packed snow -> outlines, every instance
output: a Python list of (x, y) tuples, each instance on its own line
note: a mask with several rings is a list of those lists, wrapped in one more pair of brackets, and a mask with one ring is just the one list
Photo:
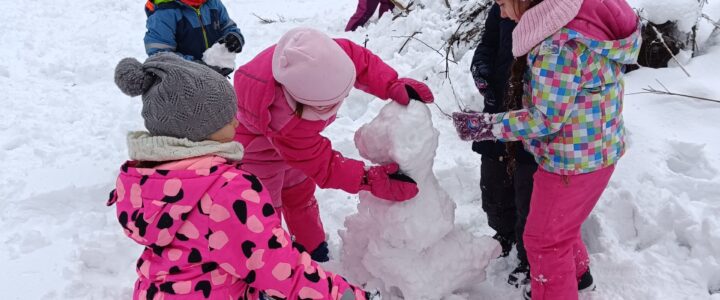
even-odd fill
[[(123, 57), (145, 58), (143, 43), (145, 16), (141, 0), (6, 1), (4, 19), (0, 24), (0, 83), (3, 117), (0, 124), (0, 229), (0, 299), (129, 299), (135, 278), (134, 263), (141, 250), (121, 233), (112, 208), (104, 206), (122, 162), (127, 158), (125, 136), (128, 131), (142, 129), (139, 100), (124, 96), (113, 83), (113, 67)], [(619, 163), (611, 183), (583, 229), (598, 289), (583, 299), (720, 299), (720, 142), (716, 115), (720, 115), (720, 104), (668, 95), (635, 94), (626, 96), (624, 114), (628, 135), (628, 152)], [(493, 234), (480, 207), (479, 156), (470, 151), (470, 144), (459, 140), (446, 114), (468, 106), (478, 110), (482, 102), (469, 73), (472, 48), (455, 49), (455, 62), (445, 60), (444, 42), (458, 27), (440, 0), (419, 0), (425, 7), (393, 21), (390, 14), (353, 33), (343, 33), (344, 25), (356, 7), (356, 1), (306, 0), (225, 1), (230, 15), (244, 32), (247, 44), (234, 63), (239, 66), (278, 40), (285, 31), (297, 26), (310, 26), (367, 46), (404, 76), (426, 81), (433, 90), (438, 104), (428, 106), (434, 127), (439, 134), (432, 171), (440, 187), (432, 192), (454, 201), (454, 228), (469, 241)], [(396, 253), (364, 253), (351, 245), (367, 243), (360, 238), (349, 241), (353, 222), (374, 199), (333, 190), (318, 190), (321, 212), (330, 241), (333, 260), (326, 265), (331, 269), (367, 282), (380, 289), (395, 286), (402, 290), (392, 292), (421, 291), (434, 286), (399, 287), (390, 271), (350, 262), (349, 248), (376, 259), (401, 256)], [(689, 78), (677, 67), (657, 70), (642, 69), (627, 75), (626, 92), (640, 92), (649, 85), (662, 90), (657, 79), (671, 91), (720, 100), (717, 71), (720, 67), (720, 48), (708, 22), (700, 21), (699, 55), (684, 62), (693, 78)], [(337, 121), (324, 132), (345, 156), (361, 158), (353, 139), (356, 130), (376, 118), (386, 103), (355, 90), (340, 110)], [(460, 290), (444, 285), (436, 287), (448, 299), (520, 299), (520, 291), (504, 283), (517, 261), (512, 257), (491, 260), (484, 273)], [(695, 1), (641, 1), (646, 8), (676, 19), (687, 11), (678, 5)], [(444, 284), (455, 275), (426, 261), (417, 261), (410, 270), (431, 275)], [(443, 248), (440, 244), (424, 246), (438, 251), (428, 257), (458, 257), (473, 250), (469, 244)], [(709, 1), (704, 11), (711, 19), (720, 20), (720, 1)], [(410, 243), (428, 242), (423, 238), (404, 237)], [(404, 42), (417, 30), (416, 36), (398, 53)], [(277, 22), (261, 22), (254, 14)], [(409, 202), (406, 217), (415, 214)], [(446, 211), (441, 221), (453, 220)], [(462, 4), (460, 0), (452, 0), (453, 8)], [(338, 235), (345, 229), (345, 241)], [(378, 243), (389, 242), (373, 236)]]
[(417, 182), (420, 191), (416, 197), (404, 203), (390, 203), (363, 191), (359, 198), (358, 213), (347, 218), (345, 224), (347, 229), (340, 233), (343, 244), (341, 257), (347, 278), (366, 285), (370, 288), (382, 291), (383, 299), (411, 299), (426, 300), (439, 299), (468, 290), (485, 279), (484, 268), (501, 253), (499, 243), (487, 236), (477, 238), (465, 230), (455, 227), (455, 204), (433, 174), (433, 163), (438, 145), (439, 132), (433, 127), (430, 110), (424, 104), (413, 100), (407, 107), (394, 103), (387, 104), (370, 123), (363, 125), (356, 133), (354, 141), (361, 156), (377, 164), (397, 162), (403, 171)]

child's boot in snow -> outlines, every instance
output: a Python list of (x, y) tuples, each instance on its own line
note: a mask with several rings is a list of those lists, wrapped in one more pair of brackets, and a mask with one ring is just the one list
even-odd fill
[(317, 262), (325, 262), (329, 261), (329, 251), (327, 242), (322, 242), (319, 246), (310, 253), (312, 260), (316, 261)]
[(591, 274), (589, 269), (579, 278), (578, 279), (578, 290), (580, 293), (585, 292), (594, 291), (596, 287), (594, 283), (594, 280)]
[(503, 236), (498, 233), (493, 236), (493, 239), (497, 240), (500, 243), (502, 250), (500, 257), (507, 257), (512, 249), (513, 246), (515, 242), (514, 239)]
[(520, 262), (516, 268), (511, 272), (508, 278), (508, 284), (509, 284), (517, 288), (524, 285), (528, 285), (530, 282), (530, 268), (528, 262)]
[[(594, 291), (596, 288), (594, 281), (589, 269), (578, 279), (578, 292), (581, 293)], [(531, 293), (530, 284), (524, 286), (523, 291), (523, 296), (525, 300), (531, 300)]]

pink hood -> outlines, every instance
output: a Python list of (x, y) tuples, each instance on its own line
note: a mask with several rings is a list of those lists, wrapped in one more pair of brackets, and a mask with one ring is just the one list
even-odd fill
[[(188, 213), (197, 206), (202, 198), (218, 180), (227, 181), (221, 175), (233, 166), (228, 164), (218, 164), (207, 169), (189, 170), (168, 170), (133, 167), (137, 162), (130, 161), (122, 166), (122, 171), (119, 175), (115, 193), (109, 204), (117, 202), (119, 222), (129, 237), (139, 244), (153, 248), (167, 246), (176, 239), (178, 231), (184, 224)], [(223, 159), (215, 163), (223, 163)]]
[(628, 37), (636, 31), (638, 19), (634, 11), (625, 0), (585, 0), (582, 5), (578, 14), (566, 27), (577, 31), (589, 38), (603, 41), (612, 40), (620, 40)]

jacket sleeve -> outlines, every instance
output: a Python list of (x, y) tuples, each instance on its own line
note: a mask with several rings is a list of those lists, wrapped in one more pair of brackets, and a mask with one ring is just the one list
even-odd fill
[(480, 42), (475, 50), (471, 64), (471, 73), (475, 81), (483, 80), (488, 81), (490, 77), (493, 63), (493, 58), (497, 52), (500, 41), (500, 10), (498, 5), (494, 4), (489, 13), (484, 25), (484, 30)]
[(397, 82), (398, 76), (397, 72), (391, 67), (385, 63), (382, 59), (367, 49), (347, 39), (334, 39), (348, 55), (353, 62), (356, 70), (356, 81), (355, 86), (356, 88), (385, 100), (389, 99), (389, 91), (391, 86)]
[(310, 258), (307, 252), (300, 252), (292, 244), (291, 236), (281, 227), (280, 217), (271, 205), (269, 193), (263, 191), (258, 178), (246, 173), (229, 173), (223, 174), (223, 178), (231, 178), (227, 185), (211, 195), (212, 204), (209, 210), (209, 223), (211, 232), (208, 238), (210, 243), (212, 260), (217, 263), (206, 268), (219, 268), (223, 273), (212, 274), (212, 278), (221, 278), (225, 272), (244, 281), (255, 289), (263, 291), (270, 297), (288, 299), (346, 299), (365, 300), (365, 291), (351, 285), (342, 277), (326, 271)]
[[(149, 57), (160, 52), (175, 52), (177, 45), (175, 37), (177, 22), (175, 10), (159, 10), (150, 15), (147, 19), (146, 26), (147, 30), (144, 38), (145, 50)], [(177, 53), (187, 60), (193, 60), (193, 57), (188, 55), (184, 55)]]
[[(511, 141), (527, 139), (533, 139), (553, 134), (559, 131), (568, 120), (572, 112), (572, 108), (581, 88), (582, 76), (579, 60), (575, 50), (577, 46), (573, 41), (559, 47), (545, 43), (541, 44), (541, 53), (536, 56), (530, 67), (531, 76), (530, 83), (531, 90), (525, 92), (525, 97), (530, 97), (531, 106), (525, 109), (498, 114), (494, 116), (497, 123), (493, 125), (493, 132), (496, 138), (507, 141)], [(550, 48), (549, 53), (543, 53), (543, 48)]]
[(321, 129), (314, 123), (320, 121), (308, 121), (302, 120), (294, 126), (289, 126), (270, 138), (272, 144), (289, 165), (300, 170), (315, 181), (320, 188), (329, 188), (340, 189), (354, 194), (359, 192), (365, 171), (363, 162), (357, 160), (346, 158), (340, 153), (333, 149), (330, 140), (320, 134)]
[(234, 21), (230, 17), (225, 6), (218, 0), (218, 4), (220, 27), (223, 36), (228, 34), (232, 34), (236, 35), (243, 45), (245, 44), (244, 37)]

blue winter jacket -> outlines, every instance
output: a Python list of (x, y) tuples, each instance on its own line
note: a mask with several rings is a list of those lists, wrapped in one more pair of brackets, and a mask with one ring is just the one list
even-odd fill
[(175, 52), (189, 60), (200, 60), (205, 50), (227, 34), (235, 34), (244, 45), (244, 39), (240, 30), (229, 16), (226, 9), (220, 0), (209, 0), (197, 9), (177, 0), (152, 0), (147, 3), (145, 9), (148, 16), (146, 25), (147, 29), (144, 39), (146, 52), (150, 56), (161, 51)]

